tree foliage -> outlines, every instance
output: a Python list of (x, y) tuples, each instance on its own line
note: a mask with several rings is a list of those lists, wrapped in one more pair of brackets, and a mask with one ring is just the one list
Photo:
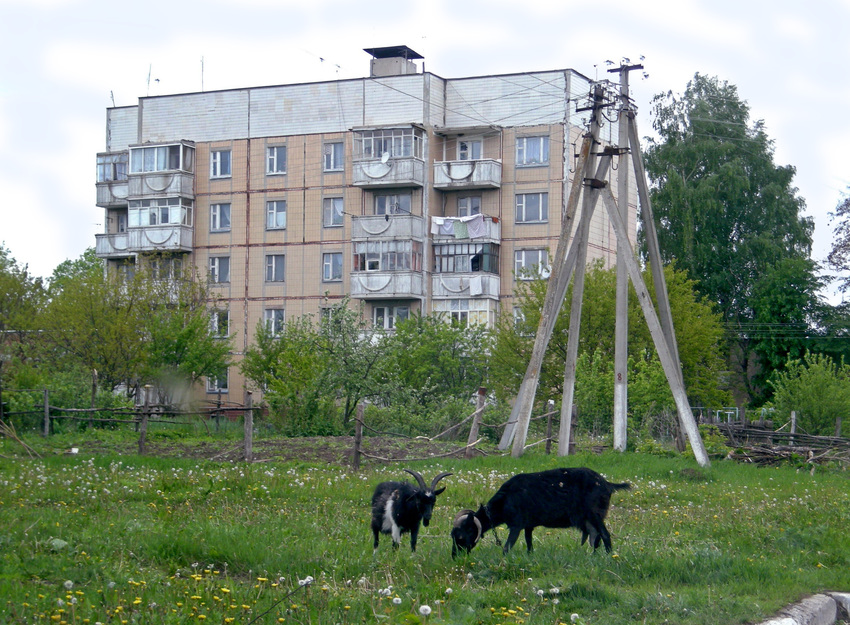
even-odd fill
[(831, 224), (834, 224), (832, 247), (827, 257), (828, 266), (836, 271), (845, 273), (839, 279), (839, 290), (846, 293), (850, 288), (850, 250), (850, 194), (845, 193), (839, 202), (834, 211), (830, 213)]
[(799, 429), (804, 432), (816, 435), (831, 435), (835, 434), (836, 418), (846, 419), (850, 411), (850, 367), (841, 360), (837, 362), (828, 356), (820, 354), (806, 353), (802, 359), (791, 359), (783, 371), (777, 371), (769, 382), (775, 390), (773, 404), (783, 418), (789, 418), (792, 410), (797, 412)]
[[(724, 391), (723, 330), (713, 306), (696, 293), (694, 283), (684, 273), (669, 265), (665, 271), (671, 310), (675, 326), (685, 385), (693, 405), (719, 405), (729, 401), (728, 392)], [(575, 399), (579, 412), (612, 411), (616, 269), (603, 269), (600, 262), (588, 267), (585, 279), (576, 379)], [(519, 300), (520, 321), (506, 314), (500, 317), (490, 360), (491, 382), (498, 395), (506, 399), (514, 396), (524, 375), (530, 356), (545, 294), (546, 281), (538, 280), (522, 284)], [(635, 413), (672, 405), (672, 399), (655, 348), (636, 296), (632, 290), (629, 300), (629, 361), (630, 409)], [(537, 396), (542, 400), (559, 397), (562, 393), (572, 291), (571, 285), (558, 316), (542, 367)], [(644, 276), (654, 301), (654, 289), (648, 271)], [(658, 379), (664, 379), (664, 384), (659, 386)]]
[(818, 306), (816, 267), (810, 260), (814, 221), (801, 215), (805, 205), (793, 185), (794, 167), (774, 165), (772, 144), (761, 121), (750, 121), (748, 104), (740, 98), (735, 87), (717, 79), (696, 74), (680, 98), (668, 92), (653, 99), (654, 127), (658, 139), (650, 140), (646, 155), (646, 170), (653, 186), (651, 196), (662, 256), (666, 262), (673, 261), (695, 281), (699, 293), (715, 304), (737, 340), (737, 371), (744, 393), (758, 404), (769, 390), (762, 381), (799, 347), (783, 341), (784, 333), (774, 331), (772, 340), (754, 340), (753, 331), (779, 324), (810, 322)]

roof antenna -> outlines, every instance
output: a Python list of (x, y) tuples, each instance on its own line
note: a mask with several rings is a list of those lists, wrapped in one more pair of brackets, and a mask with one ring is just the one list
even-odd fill
[(114, 96), (114, 94), (112, 90), (110, 90), (110, 96), (112, 103), (113, 108), (116, 106)]

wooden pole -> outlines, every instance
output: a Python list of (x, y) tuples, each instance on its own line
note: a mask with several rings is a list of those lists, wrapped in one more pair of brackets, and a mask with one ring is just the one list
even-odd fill
[[(589, 237), (590, 224), (599, 195), (600, 183), (606, 177), (611, 161), (611, 155), (609, 151), (601, 158), (589, 192), (585, 193), (579, 225), (572, 244), (576, 251), (576, 255), (567, 349), (565, 363), (560, 418), (558, 456), (569, 454), (571, 431), (571, 411), (573, 403), (575, 382), (575, 372), (578, 353), (585, 273), (586, 273), (586, 254)], [(599, 133), (599, 127), (596, 123), (592, 130), (592, 136), (597, 137)]]
[(473, 456), (473, 445), (478, 439), (478, 435), (486, 398), (486, 388), (479, 386), (476, 399), (476, 410), (473, 417), (464, 456), (467, 460)]
[(790, 447), (795, 445), (795, 438), (793, 435), (796, 434), (797, 426), (797, 418), (796, 411), (791, 411), (791, 420), (790, 431), (791, 435), (789, 442)]
[(149, 415), (150, 410), (149, 393), (150, 386), (145, 384), (144, 389), (145, 393), (140, 430), (140, 437), (138, 443), (139, 454), (142, 455), (145, 453), (146, 439)]
[(612, 224), (619, 241), (628, 246), (628, 253), (624, 255), (630, 278), (635, 289), (664, 371), (679, 413), (680, 420), (686, 433), (698, 464), (705, 467), (711, 465), (697, 426), (692, 414), (681, 376), (680, 370), (677, 366), (678, 360), (673, 357), (663, 334), (662, 328), (628, 240), (626, 227), (620, 215), (616, 202), (609, 188), (602, 194)]
[(246, 462), (253, 462), (253, 401), (251, 391), (247, 391), (246, 396), (246, 409), (244, 415), (244, 457)]
[(353, 467), (355, 471), (359, 471), (360, 467), (360, 462), (362, 439), (362, 432), (364, 413), (364, 407), (362, 401), (357, 407), (355, 421), (354, 453), (353, 454)]
[[(528, 366), (505, 430), (498, 449), (506, 449), (513, 440), (512, 456), (519, 457), (524, 451), (527, 433), (543, 360), (571, 276), (572, 268), (568, 266), (569, 261), (575, 262), (575, 256), (568, 255), (569, 240), (584, 180), (590, 173), (590, 151), (594, 141), (588, 133), (582, 143), (569, 197), (562, 219), (561, 230), (533, 348)], [(593, 117), (598, 117), (602, 104), (603, 92), (601, 86), (597, 85), (594, 91)]]
[(551, 399), (547, 403), (547, 426), (546, 439), (545, 452), (548, 456), (551, 454), (552, 432), (552, 425), (555, 401)]
[(43, 411), (44, 417), (43, 430), (43, 434), (44, 438), (49, 437), (50, 431), (50, 421), (49, 398), (49, 392), (46, 387), (43, 391)]

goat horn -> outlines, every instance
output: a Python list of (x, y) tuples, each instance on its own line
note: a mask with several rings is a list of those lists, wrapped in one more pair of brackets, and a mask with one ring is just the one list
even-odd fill
[(436, 476), (433, 480), (431, 484), (431, 490), (434, 490), (438, 482), (444, 478), (453, 474), (450, 472), (443, 472)]
[(404, 470), (414, 476), (418, 483), (421, 489), (427, 490), (427, 488), (423, 476), (419, 473), (413, 470), (405, 468)]
[(476, 543), (480, 540), (482, 533), (482, 527), (481, 523), (478, 518), (473, 515), (472, 517), (475, 524), (477, 528), (478, 533), (476, 539)]

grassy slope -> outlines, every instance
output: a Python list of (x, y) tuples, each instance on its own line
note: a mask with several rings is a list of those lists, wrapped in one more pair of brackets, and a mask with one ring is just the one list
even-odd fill
[[(347, 468), (296, 463), (228, 464), (128, 456), (51, 456), (39, 461), (13, 457), (13, 443), (0, 440), (0, 608), (7, 622), (83, 621), (156, 623), (215, 622), (342, 622), (566, 623), (574, 613), (583, 623), (739, 623), (758, 620), (810, 592), (850, 589), (850, 480), (847, 472), (799, 471), (789, 467), (763, 469), (720, 460), (704, 471), (688, 459), (612, 453), (559, 458), (530, 453), (520, 459), (493, 456), (470, 461), (444, 460), (413, 465), (428, 479), (441, 470), (452, 470), (430, 526), (421, 533), (419, 552), (411, 555), (406, 537), (399, 552), (391, 550), (386, 536), (376, 557), (372, 555), (368, 503), (376, 482), (406, 477), (399, 465), (368, 468), (356, 476)], [(614, 543), (613, 555), (579, 546), (577, 530), (536, 530), (534, 554), (527, 555), (521, 544), (505, 559), (490, 536), (468, 557), (451, 560), (448, 532), (455, 510), (482, 502), (511, 474), (559, 466), (590, 466), (614, 481), (632, 481), (634, 489), (615, 494), (608, 522)], [(426, 618), (417, 611), (424, 603), (432, 609)], [(315, 579), (309, 586), (298, 586), (309, 575)]]

